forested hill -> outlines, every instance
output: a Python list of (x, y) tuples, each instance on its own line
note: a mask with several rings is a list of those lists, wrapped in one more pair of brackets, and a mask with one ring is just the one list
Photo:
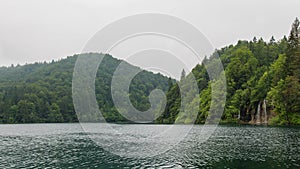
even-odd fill
[[(284, 37), (283, 39), (276, 41), (273, 36), (267, 43), (262, 38), (258, 39), (256, 37), (251, 41), (239, 41), (236, 45), (232, 45), (216, 51), (212, 56), (204, 60), (202, 64), (197, 65), (192, 72), (197, 80), (200, 92), (200, 111), (198, 115), (196, 123), (204, 123), (209, 113), (210, 106), (219, 106), (215, 104), (211, 105), (211, 85), (218, 85), (217, 80), (209, 80), (206, 68), (214, 66), (217, 54), (220, 58), (224, 66), (227, 83), (227, 93), (224, 93), (227, 97), (224, 113), (222, 117), (222, 122), (257, 124), (292, 125), (300, 125), (300, 32), (299, 21), (297, 18), (292, 26), (292, 29), (288, 38)], [(172, 123), (176, 120), (180, 107), (180, 99), (178, 86), (174, 85), (167, 94), (168, 101), (166, 110), (161, 118), (156, 122), (161, 123)], [(186, 78), (189, 78), (189, 74)]]
[[(77, 122), (77, 117), (73, 107), (72, 94), (72, 78), (74, 66), (78, 55), (75, 55), (59, 61), (53, 61), (50, 63), (41, 63), (29, 64), (22, 66), (0, 67), (0, 123), (25, 123), (48, 122)], [(121, 61), (116, 59), (109, 55), (105, 55), (103, 60), (99, 67), (95, 83), (96, 95), (99, 106), (103, 113), (107, 121), (114, 122), (122, 122), (126, 121), (117, 111), (113, 105), (110, 90), (110, 86), (113, 73)], [(148, 99), (148, 95), (153, 89), (158, 88), (167, 91), (173, 80), (159, 74), (154, 74), (147, 71), (142, 71), (134, 78), (130, 87), (130, 93), (129, 95), (133, 105), (140, 110), (147, 110), (150, 106)], [(81, 54), (87, 57), (90, 55), (101, 55), (103, 54)], [(128, 64), (128, 68), (138, 68)]]
[[(211, 95), (211, 89), (213, 85), (222, 88), (216, 79), (210, 80), (206, 69), (213, 70), (219, 55), (224, 67), (227, 84), (227, 91), (217, 91), (219, 96), (226, 95), (225, 109), (222, 118), (222, 122), (227, 123), (265, 124), (284, 125), (300, 125), (300, 33), (299, 20), (295, 19), (289, 36), (276, 41), (273, 36), (267, 41), (255, 37), (250, 41), (240, 41), (235, 45), (231, 45), (215, 51), (210, 57), (206, 58), (193, 69), (191, 73), (181, 79), (187, 79), (194, 75), (198, 84), (200, 97), (190, 101), (183, 111), (196, 110), (193, 106), (201, 106), (195, 123), (204, 123), (208, 116), (211, 107), (220, 106), (218, 102), (212, 102)], [(62, 60), (50, 63), (38, 63), (19, 66), (4, 67), (0, 68), (0, 123), (60, 122), (77, 122), (72, 99), (72, 76), (75, 62), (78, 56), (76, 55)], [(160, 88), (166, 92), (167, 97), (166, 108), (162, 115), (157, 119), (155, 123), (174, 123), (174, 121), (184, 123), (191, 123), (188, 112), (182, 117), (177, 117), (181, 107), (181, 98), (178, 84), (171, 79), (158, 74), (142, 71), (133, 79), (128, 96), (136, 108), (143, 111), (148, 110), (150, 106), (148, 96), (153, 89)], [(108, 122), (128, 122), (117, 111), (113, 103), (110, 92), (112, 75), (121, 61), (113, 58), (109, 55), (105, 55), (104, 59), (99, 67), (95, 84), (97, 100), (102, 113)], [(199, 98), (200, 104), (196, 105)], [(88, 56), (93, 54), (84, 54)]]

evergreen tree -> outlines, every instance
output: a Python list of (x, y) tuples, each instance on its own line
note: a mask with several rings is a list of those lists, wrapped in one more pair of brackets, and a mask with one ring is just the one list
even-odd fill
[(253, 39), (254, 44), (255, 43), (257, 42), (257, 38), (255, 36)]
[[(299, 36), (300, 34), (299, 21), (297, 17), (292, 26), (292, 27), (288, 41), (288, 45), (287, 49), (286, 54), (285, 64), (286, 72), (285, 77), (281, 76), (282, 78), (278, 83), (269, 93), (269, 97), (272, 101), (276, 111), (280, 116), (275, 119), (275, 123), (282, 123), (290, 125), (293, 124), (300, 124), (300, 119), (299, 121), (300, 113), (300, 55)], [(285, 72), (284, 70), (280, 72)], [(275, 76), (273, 79), (277, 77)]]
[(288, 42), (287, 57), (287, 66), (289, 70), (288, 72), (290, 76), (296, 76), (299, 80), (300, 78), (300, 48), (299, 44), (300, 38), (299, 40), (300, 33), (300, 29), (299, 27), (300, 23), (297, 17), (292, 26), (292, 30), (291, 30)]
[(181, 73), (181, 77), (180, 80), (182, 80), (186, 77), (186, 73), (184, 69), (183, 69)]
[(273, 35), (270, 40), (270, 44), (274, 44), (275, 43), (275, 39)]

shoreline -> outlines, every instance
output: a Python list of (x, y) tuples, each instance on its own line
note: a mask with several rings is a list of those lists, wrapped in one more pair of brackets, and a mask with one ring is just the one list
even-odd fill
[(293, 127), (300, 128), (300, 125), (279, 125), (261, 124), (253, 124), (245, 122), (241, 123), (224, 122), (220, 122), (216, 124), (182, 124), (184, 123), (179, 124), (161, 123), (119, 123), (101, 122), (64, 122), (50, 123), (46, 123), (38, 122), (36, 123), (0, 123), (0, 125), (23, 125), (40, 124), (44, 124), (48, 125), (48, 124), (52, 125), (57, 124), (92, 124), (99, 123), (103, 124), (108, 123), (108, 124), (125, 125), (196, 125), (194, 126), (209, 125), (225, 126), (238, 127), (246, 126), (257, 127)]

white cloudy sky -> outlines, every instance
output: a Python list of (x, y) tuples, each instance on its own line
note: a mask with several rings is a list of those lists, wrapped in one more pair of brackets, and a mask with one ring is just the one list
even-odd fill
[(294, 0), (77, 0), (76, 0), (0, 0), (0, 66), (5, 65), (31, 63), (37, 61), (48, 61), (65, 57), (80, 52), (89, 39), (104, 26), (114, 21), (123, 17), (146, 12), (163, 13), (172, 15), (181, 18), (197, 27), (211, 42), (215, 48), (219, 48), (229, 44), (233, 44), (240, 39), (251, 39), (255, 36), (269, 39), (273, 35), (278, 39), (289, 33), (291, 23), (296, 17), (300, 17), (300, 0)]

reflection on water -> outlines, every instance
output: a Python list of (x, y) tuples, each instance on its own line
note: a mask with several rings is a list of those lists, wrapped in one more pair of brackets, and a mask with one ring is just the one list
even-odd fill
[[(201, 126), (195, 126), (184, 140), (165, 153), (149, 158), (126, 158), (115, 155), (107, 151), (93, 142), (82, 130), (78, 124), (28, 124), (24, 125), (0, 125), (0, 168), (87, 168), (183, 168), (263, 168), (300, 168), (300, 128), (253, 127), (249, 126), (236, 127), (220, 126), (209, 140), (202, 144), (197, 134), (201, 131)], [(143, 135), (151, 134), (160, 127), (164, 128), (166, 126), (127, 125), (123, 128), (144, 128)], [(120, 135), (112, 133), (101, 132), (96, 134), (98, 138), (114, 138), (117, 140)], [(168, 140), (157, 140), (156, 145), (164, 146), (168, 144)], [(139, 139), (130, 139), (129, 141), (134, 145)], [(120, 145), (115, 148), (129, 149), (126, 146)], [(147, 147), (152, 145), (145, 144)], [(138, 138), (138, 132), (136, 136)]]

